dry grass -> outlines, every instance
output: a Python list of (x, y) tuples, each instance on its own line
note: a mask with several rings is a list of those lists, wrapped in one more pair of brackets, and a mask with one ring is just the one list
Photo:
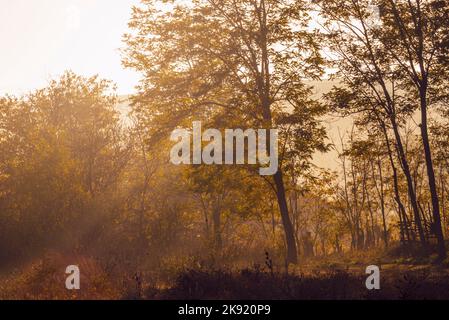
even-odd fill
[[(112, 299), (118, 299), (122, 297), (119, 289), (94, 259), (76, 255), (67, 256), (56, 253), (48, 253), (44, 258), (34, 261), (21, 269), (3, 277), (0, 281), (0, 298), (11, 300), (80, 300), (87, 299), (91, 300)], [(81, 271), (81, 290), (67, 290), (65, 287), (65, 281), (67, 276), (65, 272), (67, 265), (77, 264)]]

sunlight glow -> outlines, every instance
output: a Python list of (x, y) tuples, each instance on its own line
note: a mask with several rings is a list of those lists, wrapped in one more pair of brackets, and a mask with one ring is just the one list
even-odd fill
[(0, 94), (10, 93), (20, 94), (39, 87), (45, 86), (49, 79), (59, 76), (65, 70), (70, 69), (77, 73), (87, 76), (98, 74), (117, 83), (119, 94), (130, 94), (137, 83), (138, 77), (132, 70), (127, 70), (122, 67), (119, 49), (123, 47), (121, 40), (122, 35), (126, 32), (132, 6), (138, 4), (139, 0), (122, 0), (118, 1), (98, 0), (71, 0), (67, 1), (53, 0), (20, 0), (14, 1), (0, 0), (0, 38), (2, 49), (0, 64)]

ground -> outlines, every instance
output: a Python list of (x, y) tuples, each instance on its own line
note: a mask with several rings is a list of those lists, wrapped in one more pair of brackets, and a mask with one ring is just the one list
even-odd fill
[[(229, 268), (221, 269), (187, 268), (177, 271), (170, 281), (158, 281), (145, 274), (138, 274), (130, 272), (119, 274), (106, 269), (94, 257), (70, 256), (53, 252), (2, 275), (0, 279), (0, 299), (102, 299), (224, 299), (275, 299), (302, 300), (323, 299), (449, 299), (449, 269), (446, 264), (432, 264), (433, 256), (418, 259), (407, 256), (396, 256), (376, 250), (362, 252), (303, 260), (299, 265), (289, 267), (288, 273), (284, 268), (268, 264), (264, 265), (255, 264), (245, 268), (235, 269)], [(65, 287), (65, 268), (72, 261), (78, 261), (81, 272), (81, 290), (68, 291)], [(367, 290), (365, 283), (367, 278), (366, 269), (367, 265), (377, 265), (380, 269), (380, 290)]]

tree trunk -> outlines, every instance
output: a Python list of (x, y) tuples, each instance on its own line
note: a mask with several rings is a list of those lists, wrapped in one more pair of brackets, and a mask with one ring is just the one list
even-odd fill
[(290, 219), (288, 209), (286, 198), (284, 185), (282, 172), (280, 168), (274, 176), (275, 186), (276, 184), (276, 193), (281, 216), (282, 221), (284, 228), (285, 235), (287, 247), (287, 262), (295, 264), (298, 262), (296, 244), (294, 234), (293, 226)]
[(437, 190), (430, 145), (428, 134), (427, 121), (427, 97), (426, 99), (427, 84), (423, 83), (420, 92), (421, 121), (421, 133), (424, 150), (427, 171), (429, 188), (431, 193), (433, 221), (433, 230), (437, 238), (438, 248), (438, 255), (440, 260), (444, 260), (446, 257), (446, 252), (444, 240), (441, 223), (438, 194)]
[(381, 209), (383, 228), (383, 235), (385, 247), (388, 248), (388, 233), (386, 224), (385, 207), (384, 192), (383, 181), (383, 177), (381, 160), (379, 158), (377, 162), (379, 172), (380, 186), (380, 193)]
[(421, 244), (425, 248), (427, 248), (427, 243), (425, 237), (424, 231), (422, 225), (415, 191), (409, 165), (407, 160), (402, 142), (396, 121), (393, 116), (390, 116), (391, 123), (396, 140), (397, 153), (402, 165), (401, 166), (406, 177), (408, 192), (412, 208), (414, 215), (415, 222), (418, 232)]
[(213, 222), (214, 242), (214, 246), (217, 251), (221, 251), (222, 247), (221, 225), (221, 211), (217, 206), (214, 210), (213, 215)]
[[(257, 10), (259, 15), (259, 34), (260, 32), (259, 44), (261, 53), (260, 70), (256, 78), (256, 85), (259, 97), (264, 124), (265, 129), (271, 129), (273, 126), (271, 106), (272, 102), (270, 95), (271, 95), (271, 90), (270, 63), (268, 41), (267, 10), (265, 6), (265, 2), (262, 0), (260, 6)], [(274, 180), (276, 188), (276, 194), (277, 198), (285, 234), (287, 249), (287, 255), (286, 259), (287, 267), (289, 263), (297, 264), (298, 260), (297, 255), (297, 248), (295, 238), (294, 229), (289, 214), (285, 191), (285, 190), (281, 166), (280, 162), (278, 170), (274, 176)], [(270, 142), (267, 134), (267, 146), (270, 146)]]
[(393, 175), (393, 184), (394, 188), (395, 200), (398, 206), (398, 214), (400, 219), (401, 227), (401, 238), (405, 238), (406, 235), (407, 240), (410, 240), (410, 235), (408, 230), (407, 219), (406, 211), (401, 199), (399, 191), (399, 186), (397, 170), (393, 157), (393, 153), (391, 149), (390, 140), (386, 128), (385, 123), (381, 122), (381, 128), (385, 139), (390, 165), (392, 169)]
[[(445, 193), (444, 176), (442, 166), (440, 166), (440, 173), (441, 191), (441, 199), (442, 213), (443, 225), (445, 225), (446, 227), (447, 221), (445, 206)], [(443, 237), (444, 235), (444, 228), (443, 230)]]

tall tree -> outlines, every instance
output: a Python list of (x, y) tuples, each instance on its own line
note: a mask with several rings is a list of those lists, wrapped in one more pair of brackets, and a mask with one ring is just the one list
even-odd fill
[(449, 22), (447, 18), (449, 11), (449, 2), (437, 0), (418, 0), (412, 1), (396, 0), (380, 1), (379, 6), (382, 11), (382, 17), (384, 34), (380, 36), (386, 54), (392, 58), (396, 63), (399, 80), (405, 89), (410, 91), (410, 99), (418, 98), (421, 118), (420, 130), (426, 165), (429, 188), (431, 196), (433, 221), (433, 231), (438, 241), (438, 253), (441, 260), (446, 257), (446, 253), (441, 221), (440, 208), (428, 129), (428, 117), (429, 107), (436, 103), (440, 95), (439, 90), (447, 91), (447, 77), (446, 68), (441, 63), (441, 59), (445, 59), (447, 63)]
[[(142, 5), (134, 8), (130, 24), (134, 32), (124, 37), (127, 44), (125, 65), (136, 69), (144, 75), (139, 88), (141, 92), (134, 98), (134, 110), (150, 123), (155, 132), (161, 134), (186, 121), (203, 117), (223, 123), (223, 118), (230, 118), (242, 127), (274, 128), (286, 112), (291, 114), (299, 110), (305, 114), (319, 115), (323, 111), (315, 104), (308, 105), (310, 90), (301, 82), (304, 78), (316, 76), (320, 73), (319, 65), (321, 61), (315, 37), (306, 31), (308, 18), (306, 2), (285, 0), (281, 1), (263, 0), (217, 0), (171, 1), (161, 6), (159, 1), (143, 0)], [(273, 179), (287, 244), (287, 262), (297, 263), (297, 250), (287, 202), (282, 164)], [(319, 126), (314, 117), (305, 117), (313, 121), (306, 128)], [(291, 138), (299, 140), (307, 140), (311, 137), (304, 135)]]
[(338, 69), (338, 74), (346, 87), (336, 89), (327, 97), (337, 109), (345, 110), (346, 114), (355, 113), (363, 113), (367, 119), (377, 124), (383, 130), (391, 129), (395, 140), (397, 156), (406, 179), (408, 194), (412, 208), (414, 219), (421, 243), (425, 247), (427, 246), (416, 194), (416, 189), (400, 130), (405, 121), (411, 117), (415, 107), (407, 98), (405, 94), (399, 91), (397, 79), (398, 75), (394, 68), (393, 60), (387, 56), (385, 47), (379, 38), (383, 31), (383, 26), (375, 16), (369, 1), (323, 1), (319, 3), (321, 12), (326, 21), (324, 27), (328, 35), (328, 47), (334, 55), (332, 59), (333, 66)]

